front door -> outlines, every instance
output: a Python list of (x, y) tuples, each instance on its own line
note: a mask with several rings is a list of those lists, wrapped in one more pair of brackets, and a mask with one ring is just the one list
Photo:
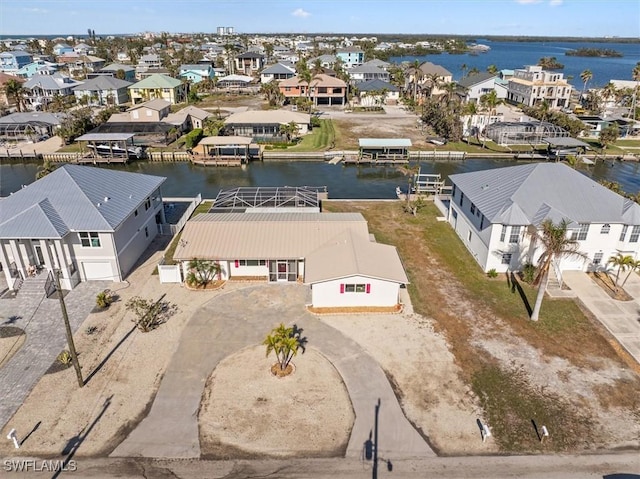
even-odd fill
[(277, 263), (277, 281), (287, 281), (288, 279), (288, 272), (287, 261), (285, 260), (278, 260)]
[(271, 260), (269, 263), (269, 282), (295, 282), (297, 278), (297, 260)]
[(41, 266), (45, 264), (45, 262), (41, 246), (40, 244), (36, 244), (35, 246), (34, 244), (34, 249), (38, 266)]

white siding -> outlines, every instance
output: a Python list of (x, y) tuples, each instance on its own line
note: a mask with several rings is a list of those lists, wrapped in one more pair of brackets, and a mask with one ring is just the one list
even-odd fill
[[(312, 295), (312, 305), (315, 307), (390, 307), (398, 304), (399, 284), (392, 282), (359, 276), (354, 276), (346, 278), (317, 283), (311, 285)], [(369, 293), (349, 293), (345, 292), (341, 293), (341, 284), (369, 284)]]

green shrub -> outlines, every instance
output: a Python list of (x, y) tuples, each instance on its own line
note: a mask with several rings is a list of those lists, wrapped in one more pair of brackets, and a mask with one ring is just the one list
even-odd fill
[(311, 121), (310, 123), (312, 128), (320, 127), (321, 125), (321, 120), (317, 116), (313, 116), (311, 117)]
[(62, 364), (65, 365), (70, 365), (72, 361), (71, 355), (69, 351), (65, 350), (63, 350), (57, 357), (57, 361)]
[(203, 135), (203, 129), (195, 129), (190, 132), (183, 137), (185, 141), (184, 146), (188, 149), (190, 149), (197, 145)]
[(487, 272), (487, 276), (490, 278), (495, 278), (499, 275), (494, 267)]
[(100, 308), (107, 308), (113, 301), (113, 297), (110, 291), (109, 290), (105, 290), (103, 291), (98, 293), (96, 297), (96, 305)]
[(528, 284), (532, 284), (534, 281), (536, 274), (537, 270), (536, 266), (530, 263), (526, 263), (528, 264), (525, 264), (521, 272), (522, 280)]

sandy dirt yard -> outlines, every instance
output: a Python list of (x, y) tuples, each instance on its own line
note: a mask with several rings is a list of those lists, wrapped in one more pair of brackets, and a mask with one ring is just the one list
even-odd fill
[(344, 455), (349, 438), (354, 417), (349, 396), (339, 374), (328, 360), (313, 348), (307, 348), (292, 359), (296, 369), (291, 375), (279, 378), (271, 374), (270, 368), (274, 362), (275, 356), (265, 357), (265, 346), (255, 346), (243, 350), (227, 358), (218, 365), (207, 382), (199, 416), (200, 442), (203, 457), (221, 459), (233, 457), (258, 457), (265, 455), (280, 457), (328, 457)]
[(0, 329), (0, 367), (7, 363), (20, 348), (24, 343), (26, 339), (26, 334), (20, 328), (9, 326), (2, 326)]

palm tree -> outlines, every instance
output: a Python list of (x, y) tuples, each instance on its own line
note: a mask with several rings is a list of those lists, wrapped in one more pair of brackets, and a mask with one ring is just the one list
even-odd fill
[(281, 124), (279, 128), (279, 133), (287, 138), (287, 142), (289, 142), (298, 134), (299, 128), (297, 124), (293, 121), (286, 124)]
[(23, 87), (21, 82), (16, 79), (9, 79), (5, 84), (4, 88), (4, 92), (8, 100), (12, 100), (15, 102), (18, 112), (22, 111), (24, 104), (24, 96), (26, 93), (26, 89)]
[(479, 69), (475, 67), (472, 67), (468, 72), (468, 76), (478, 75), (476, 74), (480, 73)]
[[(632, 117), (635, 122), (636, 116), (636, 104), (638, 93), (640, 88), (637, 84), (633, 90), (632, 113)], [(632, 71), (632, 79), (637, 82), (640, 82), (640, 61), (635, 66)]]
[(584, 95), (588, 81), (592, 79), (593, 75), (591, 71), (587, 69), (583, 71), (582, 71), (580, 75), (581, 80), (584, 82), (583, 88), (581, 96), (581, 100)]
[(629, 270), (626, 276), (621, 285), (622, 289), (627, 281), (633, 272), (640, 269), (640, 259), (636, 260), (631, 263), (629, 263), (628, 268)]
[(414, 105), (417, 104), (417, 95), (418, 83), (422, 78), (422, 71), (420, 68), (421, 63), (417, 59), (412, 63), (413, 73), (413, 97)]
[(539, 230), (533, 227), (529, 230), (529, 234), (533, 237), (534, 241), (539, 241), (543, 251), (538, 261), (537, 270), (537, 274), (534, 280), (534, 285), (538, 285), (538, 290), (534, 307), (532, 311), (530, 319), (536, 322), (539, 318), (539, 314), (549, 278), (549, 271), (554, 261), (562, 259), (563, 257), (578, 256), (584, 257), (584, 254), (578, 251), (579, 243), (567, 235), (568, 231), (568, 220), (562, 220), (558, 225), (554, 224), (552, 220), (547, 219), (543, 221)]
[(204, 260), (193, 258), (188, 264), (189, 272), (186, 279), (187, 284), (205, 289), (207, 285), (216, 279), (216, 277), (220, 278), (221, 271), (221, 267), (219, 263), (214, 261)]
[(282, 373), (287, 369), (292, 359), (303, 345), (303, 341), (300, 337), (300, 332), (295, 326), (287, 328), (282, 322), (279, 326), (273, 329), (263, 342), (266, 347), (266, 354), (267, 358), (273, 351), (277, 359), (277, 365)]
[(45, 177), (56, 169), (56, 166), (49, 160), (45, 160), (42, 166), (38, 168), (38, 170), (36, 174), (36, 180)]
[(465, 64), (467, 63), (463, 63), (460, 67), (460, 68), (462, 72), (462, 78), (465, 78), (465, 73), (468, 68), (469, 67)]
[(622, 255), (621, 253), (617, 253), (617, 254), (609, 259), (607, 264), (609, 264), (618, 269), (617, 270), (614, 282), (615, 286), (616, 294), (619, 289), (619, 279), (620, 273), (625, 271), (630, 268), (635, 267), (635, 261), (633, 257), (629, 255)]
[(493, 75), (497, 74), (499, 72), (498, 67), (494, 64), (492, 64), (488, 66), (486, 70), (487, 72)]

